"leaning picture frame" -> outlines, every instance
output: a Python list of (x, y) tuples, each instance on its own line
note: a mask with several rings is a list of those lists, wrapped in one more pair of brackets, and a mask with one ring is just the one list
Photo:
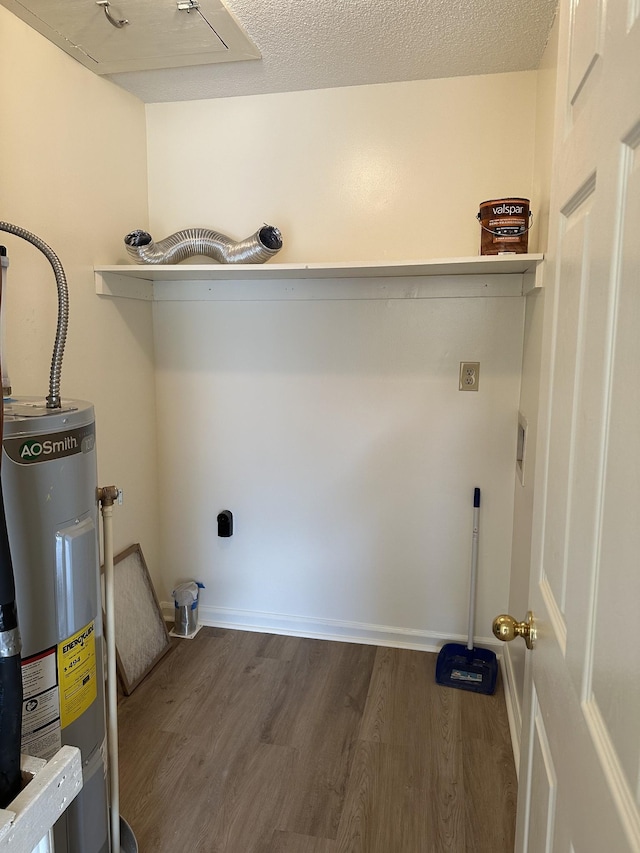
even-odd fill
[(144, 558), (140, 544), (136, 543), (114, 557), (114, 602), (116, 659), (117, 671), (124, 695), (129, 695), (173, 646)]

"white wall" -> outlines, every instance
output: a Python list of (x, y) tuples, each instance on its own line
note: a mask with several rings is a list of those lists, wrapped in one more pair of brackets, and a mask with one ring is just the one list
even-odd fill
[[(125, 504), (114, 513), (117, 551), (139, 540), (152, 570), (157, 562), (156, 463), (154, 377), (151, 311), (148, 305), (130, 300), (104, 301), (95, 295), (93, 264), (121, 259), (123, 234), (147, 220), (146, 133), (144, 107), (138, 100), (111, 83), (95, 76), (0, 6), (0, 100), (2, 108), (0, 139), (0, 219), (25, 227), (45, 240), (60, 257), (70, 284), (70, 325), (62, 376), (62, 396), (91, 400), (96, 407), (99, 477), (101, 485), (114, 483), (124, 489)], [(0, 232), (0, 243), (7, 246), (10, 262), (6, 300), (6, 352), (14, 393), (45, 396), (47, 392), (57, 306), (55, 280), (49, 264), (34, 247), (8, 234)]]
[[(482, 558), (484, 574), (479, 608), (485, 631), (489, 612), (506, 604), (510, 547), (515, 412), (519, 389), (523, 310), (519, 298), (270, 303), (156, 304), (159, 440), (165, 459), (162, 468), (164, 577), (167, 587), (187, 574), (205, 582), (204, 606), (412, 629), (438, 635), (465, 630), (473, 486), (484, 487)], [(458, 362), (470, 354), (482, 363), (481, 393), (461, 394), (457, 389)], [(217, 539), (215, 517), (225, 507), (235, 512), (236, 528), (232, 540)]]
[(534, 140), (536, 72), (529, 72), (224, 99), (148, 105), (149, 207), (152, 232), (157, 239), (188, 225), (212, 227), (238, 239), (252, 233), (265, 221), (281, 228), (285, 243), (277, 261), (298, 262), (433, 258), (478, 255), (479, 227), (475, 217), (483, 200), (514, 195), (531, 197)]
[[(201, 600), (202, 615), (214, 622), (421, 642), (465, 633), (473, 486), (483, 488), (478, 634), (489, 637), (492, 618), (507, 606), (513, 510), (513, 478), (524, 317), (523, 298), (466, 298), (394, 301), (158, 303), (154, 304), (162, 518), (162, 594), (166, 598), (176, 581), (192, 576), (207, 584)], [(369, 260), (477, 255), (480, 237), (475, 217), (481, 200), (513, 194), (531, 196), (537, 75), (527, 73), (189, 103), (148, 106), (150, 223), (157, 239), (186, 226), (205, 225), (241, 238), (266, 221), (282, 228), (285, 240), (281, 261)], [(461, 394), (457, 389), (459, 361), (481, 361), (480, 393)], [(215, 517), (222, 508), (234, 510), (237, 531), (231, 540), (217, 539)]]

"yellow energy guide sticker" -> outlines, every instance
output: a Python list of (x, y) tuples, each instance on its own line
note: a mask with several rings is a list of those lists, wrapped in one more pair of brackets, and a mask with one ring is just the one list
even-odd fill
[(95, 625), (93, 621), (82, 629), (58, 645), (58, 668), (60, 687), (60, 707), (61, 727), (65, 728), (81, 716), (97, 697), (97, 683), (95, 633)]

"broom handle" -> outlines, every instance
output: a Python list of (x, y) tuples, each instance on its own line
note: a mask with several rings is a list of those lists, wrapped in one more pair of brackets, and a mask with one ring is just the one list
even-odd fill
[(476, 487), (474, 493), (473, 527), (472, 540), (471, 573), (469, 604), (468, 637), (467, 650), (472, 651), (474, 647), (475, 621), (476, 597), (478, 554), (479, 526), (480, 489)]

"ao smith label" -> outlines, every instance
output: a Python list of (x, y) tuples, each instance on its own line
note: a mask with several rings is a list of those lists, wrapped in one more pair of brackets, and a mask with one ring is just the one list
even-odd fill
[(95, 447), (95, 423), (62, 432), (26, 437), (4, 439), (3, 447), (10, 459), (19, 464), (31, 464), (63, 458), (77, 454), (90, 452)]

